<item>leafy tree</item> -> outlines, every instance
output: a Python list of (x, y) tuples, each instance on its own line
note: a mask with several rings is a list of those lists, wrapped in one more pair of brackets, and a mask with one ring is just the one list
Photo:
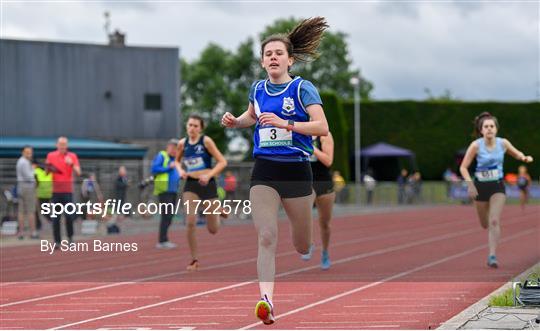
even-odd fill
[[(238, 130), (224, 130), (220, 125), (220, 121), (223, 114), (228, 111), (237, 116), (245, 111), (248, 103), (248, 93), (251, 85), (256, 79), (265, 77), (265, 73), (260, 66), (260, 55), (258, 49), (255, 53), (255, 41), (249, 38), (233, 51), (229, 51), (214, 43), (210, 43), (202, 52), (199, 58), (191, 62), (181, 59), (181, 75), (182, 79), (181, 94), (184, 118), (190, 113), (195, 112), (204, 117), (207, 124), (206, 133), (214, 138), (220, 150), (225, 151), (230, 140), (236, 137), (242, 137), (251, 142), (252, 129)], [(343, 98), (351, 98), (353, 89), (350, 83), (350, 78), (359, 74), (357, 70), (352, 70), (346, 40), (346, 34), (339, 32), (334, 33), (327, 30), (319, 48), (321, 55), (316, 61), (304, 64), (300, 63), (295, 64), (292, 69), (293, 73), (314, 82), (318, 89), (322, 91), (330, 91)], [(270, 34), (287, 32), (300, 22), (300, 19), (291, 18), (278, 20), (266, 28), (260, 35), (261, 40)], [(374, 85), (362, 78), (361, 93), (362, 99), (368, 99)]]
[(249, 39), (238, 47), (235, 53), (230, 52), (215, 44), (209, 44), (202, 52), (200, 58), (190, 63), (181, 59), (182, 76), (183, 84), (181, 89), (183, 112), (187, 114), (195, 112), (204, 117), (207, 124), (206, 133), (214, 139), (221, 150), (225, 150), (230, 139), (237, 135), (248, 136), (248, 132), (239, 132), (225, 131), (220, 125), (220, 120), (223, 114), (228, 111), (236, 115), (241, 114), (247, 107), (247, 96), (250, 85), (257, 74), (257, 65), (253, 60), (253, 40)]
[(447, 89), (446, 88), (442, 94), (438, 96), (434, 96), (429, 88), (424, 88), (424, 92), (425, 92), (427, 96), (426, 100), (429, 101), (441, 102), (458, 101), (458, 97), (453, 96), (451, 90)]

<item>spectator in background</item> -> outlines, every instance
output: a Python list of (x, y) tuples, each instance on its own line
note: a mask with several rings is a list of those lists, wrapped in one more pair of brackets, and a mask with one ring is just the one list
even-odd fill
[(416, 203), (422, 202), (421, 201), (422, 181), (420, 172), (417, 171), (411, 175), (410, 182), (411, 189), (412, 195), (412, 200), (415, 204)]
[(398, 189), (398, 203), (401, 204), (405, 203), (407, 200), (407, 191), (406, 193), (408, 182), (408, 172), (406, 169), (402, 169), (400, 174), (397, 179)]
[(520, 205), (522, 210), (524, 210), (526, 205), (528, 201), (529, 193), (529, 188), (531, 184), (532, 180), (532, 179), (529, 174), (525, 165), (520, 165), (518, 168), (518, 172), (517, 185), (520, 191)]
[[(179, 174), (175, 166), (175, 160), (177, 153), (178, 138), (169, 140), (165, 150), (160, 151), (155, 157), (152, 163), (151, 171), (154, 178), (154, 195), (158, 196), (159, 203), (170, 203), (176, 205), (180, 180)], [(168, 232), (174, 213), (172, 212), (163, 212), (161, 216), (158, 243), (156, 244), (156, 248), (163, 249), (171, 249), (176, 247), (176, 245), (168, 240)]]
[[(118, 175), (115, 181), (115, 198), (122, 207), (126, 202), (127, 194), (126, 196), (128, 185), (129, 187), (129, 180), (127, 176), (127, 171), (125, 167), (126, 166), (120, 166), (118, 170)], [(119, 215), (119, 217), (123, 217), (125, 215)]]
[[(81, 194), (82, 202), (86, 203), (90, 201), (91, 204), (98, 203), (104, 203), (104, 198), (99, 184), (94, 173), (91, 173), (88, 177), (83, 180), (81, 187)], [(83, 208), (83, 212), (82, 219), (91, 219), (93, 218), (92, 214), (86, 214), (86, 210), (87, 209)]]
[(367, 204), (370, 205), (373, 203), (373, 195), (376, 184), (376, 180), (371, 176), (373, 170), (369, 169), (366, 173), (363, 178), (364, 185), (367, 193)]
[(451, 197), (451, 193), (452, 183), (456, 182), (459, 180), (457, 176), (451, 169), (451, 167), (447, 167), (442, 176), (444, 181), (445, 181), (447, 188), (447, 197)]
[[(53, 187), (53, 173), (47, 172), (44, 168), (40, 166), (38, 161), (34, 159), (34, 171), (37, 182), (37, 189), (38, 207), (36, 211), (36, 223), (38, 230), (41, 228), (41, 211), (43, 203), (49, 203), (52, 197)], [(50, 215), (43, 215), (50, 223), (51, 219)]]
[(36, 204), (36, 194), (35, 190), (36, 184), (32, 162), (33, 149), (29, 146), (24, 146), (21, 155), (16, 164), (17, 186), (17, 191), (19, 203), (18, 210), (18, 223), (19, 221), (18, 237), (20, 240), (24, 239), (25, 219), (29, 220), (28, 221), (31, 232), (30, 239), (38, 239), (39, 237), (36, 228), (35, 210)]
[[(68, 151), (68, 139), (62, 136), (58, 138), (56, 146), (58, 150), (48, 153), (46, 161), (48, 171), (53, 171), (53, 190), (52, 203), (56, 203), (65, 205), (73, 202), (73, 171), (78, 176), (82, 175), (77, 155)], [(53, 233), (56, 244), (56, 248), (60, 248), (61, 239), (60, 226), (61, 214), (56, 217), (52, 218), (53, 224)], [(73, 242), (73, 222), (78, 215), (65, 213), (66, 229), (69, 243)]]
[(332, 178), (334, 186), (333, 188), (336, 193), (336, 203), (339, 202), (344, 202), (346, 199), (345, 195), (346, 191), (344, 190), (346, 183), (344, 179), (341, 175), (339, 171), (335, 170), (333, 173)]
[[(151, 192), (150, 194), (150, 189), (146, 189), (152, 184), (154, 180), (154, 176), (149, 176), (140, 181), (137, 186), (139, 195), (139, 203), (149, 203), (154, 202), (152, 196)], [(151, 218), (152, 216), (147, 210), (146, 213), (144, 213), (138, 214), (145, 219)]]
[(224, 189), (226, 193), (226, 199), (231, 200), (232, 200), (236, 199), (237, 181), (236, 177), (231, 171), (227, 171), (225, 174), (224, 185)]

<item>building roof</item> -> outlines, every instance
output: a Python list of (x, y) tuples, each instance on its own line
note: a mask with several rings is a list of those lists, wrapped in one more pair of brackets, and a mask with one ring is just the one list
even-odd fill
[[(117, 143), (105, 141), (79, 138), (69, 138), (69, 151), (76, 153), (79, 158), (133, 159), (141, 159), (145, 156), (147, 149), (146, 147), (131, 144)], [(22, 148), (27, 145), (33, 147), (34, 151), (34, 156), (38, 158), (45, 158), (46, 154), (56, 149), (57, 137), (0, 137), (0, 158), (11, 158), (20, 156)]]

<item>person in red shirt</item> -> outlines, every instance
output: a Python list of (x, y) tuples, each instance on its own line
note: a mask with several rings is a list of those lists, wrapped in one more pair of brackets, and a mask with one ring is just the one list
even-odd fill
[(231, 200), (237, 199), (236, 198), (237, 180), (235, 176), (231, 171), (227, 171), (225, 175), (224, 184), (224, 189), (226, 192), (226, 199)]
[[(64, 205), (73, 202), (73, 171), (80, 177), (81, 171), (77, 155), (68, 151), (68, 139), (65, 137), (59, 137), (56, 144), (57, 150), (47, 154), (46, 162), (48, 171), (53, 172), (53, 190), (52, 203), (60, 203)], [(60, 226), (60, 221), (61, 215), (52, 218), (54, 239), (57, 244), (56, 247), (60, 246), (61, 239)], [(77, 215), (65, 213), (67, 236), (70, 243), (72, 242), (73, 232), (73, 221)]]

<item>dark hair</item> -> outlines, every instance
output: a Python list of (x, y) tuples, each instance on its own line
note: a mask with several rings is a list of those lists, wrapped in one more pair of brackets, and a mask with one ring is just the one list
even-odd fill
[(203, 118), (200, 115), (196, 114), (190, 114), (188, 118), (188, 120), (190, 119), (194, 119), (199, 120), (201, 127), (201, 129), (204, 129), (204, 125), (205, 126)]
[(22, 151), (23, 151), (28, 148), (31, 149), (32, 149), (32, 146), (28, 145), (24, 145), (22, 149)]
[(473, 136), (477, 137), (478, 138), (483, 136), (481, 132), (483, 124), (484, 121), (488, 119), (493, 120), (497, 129), (499, 129), (499, 126), (497, 118), (490, 113), (488, 112), (484, 112), (475, 117), (474, 122), (474, 129)]
[(261, 42), (261, 57), (264, 57), (264, 48), (269, 42), (276, 41), (280, 41), (284, 43), (286, 47), (289, 56), (293, 57), (295, 61), (306, 62), (316, 59), (319, 55), (317, 52), (323, 33), (329, 26), (324, 17), (312, 17), (314, 18), (305, 19), (290, 32), (287, 34), (275, 34), (268, 37)]

